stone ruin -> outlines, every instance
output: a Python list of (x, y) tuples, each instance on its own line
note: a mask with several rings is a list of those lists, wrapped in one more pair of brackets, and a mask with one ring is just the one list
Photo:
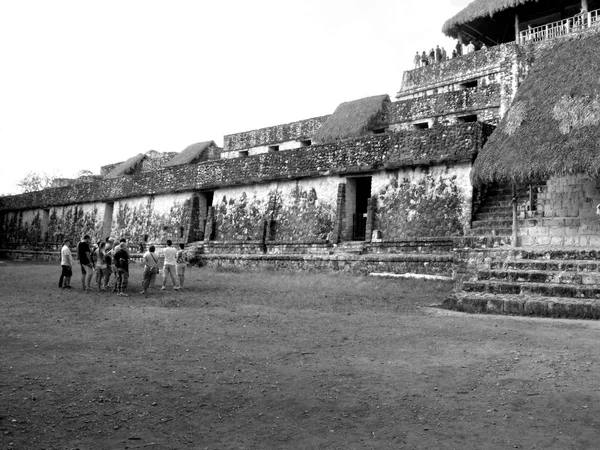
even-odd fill
[(185, 244), (201, 264), (230, 268), (272, 268), (294, 270), (330, 270), (364, 274), (431, 277), (455, 280), (455, 293), (446, 300), (445, 307), (466, 311), (600, 318), (600, 270), (595, 261), (600, 248), (600, 230), (595, 206), (600, 203), (600, 191), (597, 130), (600, 119), (600, 81), (594, 71), (600, 59), (594, 52), (600, 43), (596, 4), (585, 2), (585, 13), (564, 2), (554, 2), (551, 15), (536, 2), (526, 1), (515, 6), (488, 0), (476, 0), (445, 23), (443, 31), (464, 46), (473, 39), (485, 48), (405, 72), (395, 100), (381, 94), (343, 103), (330, 115), (225, 136), (223, 149), (211, 141), (194, 144), (180, 152), (162, 153), (151, 151), (102, 168), (99, 175), (76, 180), (60, 180), (55, 187), (19, 195), (0, 197), (0, 256), (55, 259), (65, 237), (76, 242), (86, 233), (95, 241), (111, 236), (124, 239), (141, 251), (151, 243), (160, 248), (168, 240)]

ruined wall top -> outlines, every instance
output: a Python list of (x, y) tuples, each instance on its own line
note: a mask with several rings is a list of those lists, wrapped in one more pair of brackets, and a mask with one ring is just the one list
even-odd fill
[(399, 132), (380, 135), (374, 135), (327, 144), (274, 153), (268, 153), (242, 158), (212, 160), (195, 164), (187, 164), (164, 168), (149, 172), (141, 172), (92, 183), (87, 183), (12, 196), (0, 197), (0, 211), (11, 211), (99, 201), (112, 201), (122, 198), (135, 197), (158, 194), (199, 190), (213, 190), (219, 187), (329, 175), (336, 173), (342, 174), (368, 172), (393, 167), (417, 165), (429, 165), (457, 161), (472, 160), (483, 146), (494, 127), (481, 123), (468, 123), (452, 126), (439, 126), (425, 130)]
[(254, 130), (227, 135), (224, 136), (224, 145), (223, 152), (238, 151), (259, 146), (276, 144), (284, 142), (293, 141), (308, 140), (325, 121), (328, 116), (322, 116), (303, 120)]

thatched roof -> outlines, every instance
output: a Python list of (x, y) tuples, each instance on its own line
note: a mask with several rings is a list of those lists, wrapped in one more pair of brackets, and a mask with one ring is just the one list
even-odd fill
[(187, 164), (190, 164), (198, 161), (204, 156), (203, 153), (207, 152), (209, 148), (217, 145), (212, 141), (202, 142), (193, 144), (187, 147), (181, 152), (168, 161), (164, 166), (165, 167)]
[(476, 20), (489, 17), (501, 11), (513, 8), (526, 3), (534, 1), (535, 0), (474, 0), (462, 10), (454, 16), (445, 22), (442, 28), (442, 32), (451, 37), (457, 37), (457, 28), (461, 25), (467, 24)]
[(333, 114), (329, 116), (323, 124), (316, 132), (313, 137), (312, 142), (319, 144), (326, 143), (348, 138), (357, 137), (366, 133), (377, 118), (378, 114), (382, 112), (386, 102), (390, 102), (389, 95), (378, 95), (340, 104), (336, 109)]
[(583, 173), (594, 175), (600, 174), (600, 59), (600, 34), (592, 34), (573, 39), (557, 40), (553, 47), (545, 50), (535, 62), (529, 74), (517, 92), (510, 109), (477, 157), (472, 173), (472, 181), (477, 184), (503, 180), (524, 181), (538, 179), (546, 179), (550, 176)]
[(133, 173), (142, 160), (147, 156), (141, 153), (119, 164), (107, 173), (104, 177), (104, 179), (108, 179), (115, 178)]

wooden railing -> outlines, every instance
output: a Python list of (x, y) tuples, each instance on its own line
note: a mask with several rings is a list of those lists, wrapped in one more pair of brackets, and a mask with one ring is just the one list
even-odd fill
[(537, 27), (524, 30), (519, 33), (519, 43), (537, 42), (555, 38), (573, 33), (579, 32), (592, 27), (597, 26), (600, 22), (600, 10), (593, 10), (595, 11), (581, 13), (569, 18)]

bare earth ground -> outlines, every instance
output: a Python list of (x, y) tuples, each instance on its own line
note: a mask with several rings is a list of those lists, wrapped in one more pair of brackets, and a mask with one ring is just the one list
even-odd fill
[[(599, 322), (468, 315), (427, 307), (440, 302), (451, 288), (448, 283), (345, 276), (279, 273), (226, 273), (196, 268), (188, 269), (188, 291), (157, 291), (147, 299), (137, 293), (128, 298), (81, 291), (79, 277), (74, 277), (71, 292), (56, 288), (59, 265), (2, 261), (0, 265), (0, 439), (1, 449), (393, 449), (583, 449), (600, 448)], [(133, 267), (129, 293), (139, 292), (140, 267)]]

